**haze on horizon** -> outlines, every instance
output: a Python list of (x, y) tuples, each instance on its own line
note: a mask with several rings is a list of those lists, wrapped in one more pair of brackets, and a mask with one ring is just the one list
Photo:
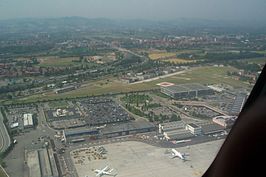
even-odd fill
[(6, 19), (23, 18), (37, 18), (75, 16), (94, 18), (126, 19), (136, 19), (159, 20), (171, 20), (181, 18), (190, 18), (214, 20), (250, 22), (264, 22), (266, 18), (266, 0), (0, 0), (0, 20)]

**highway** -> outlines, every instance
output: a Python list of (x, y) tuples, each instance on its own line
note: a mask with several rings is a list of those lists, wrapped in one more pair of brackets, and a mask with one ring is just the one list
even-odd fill
[(11, 142), (9, 135), (5, 126), (3, 122), (3, 118), (4, 119), (2, 114), (0, 111), (0, 152), (3, 152), (10, 146)]

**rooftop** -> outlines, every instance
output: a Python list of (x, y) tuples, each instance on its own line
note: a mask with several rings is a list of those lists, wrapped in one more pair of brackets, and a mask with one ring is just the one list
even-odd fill
[(197, 83), (193, 83), (189, 84), (184, 84), (176, 85), (165, 87), (165, 89), (169, 90), (176, 93), (183, 92), (195, 91), (202, 90), (211, 90), (211, 89), (207, 87)]
[(188, 125), (194, 128), (198, 128), (201, 127), (193, 123), (189, 123)]
[(24, 120), (23, 118), (24, 124), (24, 126), (32, 126), (33, 125), (33, 121), (32, 114), (24, 114), (23, 116)]
[(102, 130), (103, 135), (104, 134), (107, 134), (119, 132), (128, 131), (138, 130), (151, 128), (155, 128), (155, 125), (151, 123), (144, 121), (140, 121), (142, 122), (132, 122), (122, 123), (111, 125), (107, 125), (107, 127)]

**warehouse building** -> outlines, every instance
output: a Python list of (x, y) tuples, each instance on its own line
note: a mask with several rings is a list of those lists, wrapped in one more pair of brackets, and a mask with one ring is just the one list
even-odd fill
[(190, 98), (195, 98), (203, 96), (210, 95), (214, 93), (213, 89), (210, 88), (197, 83), (191, 83), (193, 84), (188, 84), (174, 85), (165, 87), (161, 87), (161, 92), (175, 99)]
[(185, 123), (182, 121), (174, 121), (176, 122), (171, 122), (167, 123), (159, 124), (159, 133), (162, 133), (171, 131), (180, 129), (184, 129), (185, 127)]
[(197, 123), (198, 126), (201, 126), (202, 132), (203, 135), (207, 135), (219, 133), (224, 132), (224, 129), (226, 129), (222, 126), (215, 123), (209, 122), (204, 122), (200, 123)]
[(235, 116), (218, 116), (214, 118), (213, 117), (213, 122), (224, 127), (224, 128), (228, 128), (232, 127), (237, 117)]
[(176, 122), (171, 122), (167, 123), (159, 124), (159, 133), (161, 133), (165, 139), (169, 141), (174, 140), (181, 140), (190, 138), (194, 136), (190, 131), (185, 129), (186, 125), (183, 121), (174, 121)]
[(235, 99), (232, 107), (230, 111), (230, 114), (233, 115), (238, 115), (241, 111), (243, 107), (246, 100), (246, 96), (242, 94), (238, 94), (240, 95), (237, 95)]
[(186, 130), (188, 130), (194, 135), (200, 135), (202, 132), (202, 128), (198, 125), (194, 123), (190, 123), (186, 125)]
[(56, 164), (55, 160), (54, 155), (51, 149), (43, 148), (39, 148), (41, 149), (36, 149), (26, 150), (27, 167), (28, 167), (25, 173), (27, 173), (27, 176), (32, 177), (59, 177), (59, 175)]
[(169, 141), (176, 140), (181, 140), (188, 139), (194, 136), (189, 130), (181, 129), (178, 130), (168, 131), (167, 131), (163, 133), (165, 139)]
[(31, 114), (24, 114), (23, 117), (23, 125), (25, 129), (28, 128), (32, 128), (34, 126), (33, 119), (33, 115)]

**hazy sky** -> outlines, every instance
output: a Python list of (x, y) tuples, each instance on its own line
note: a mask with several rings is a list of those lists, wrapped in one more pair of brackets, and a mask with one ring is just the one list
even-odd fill
[(157, 19), (161, 20), (166, 19), (189, 18), (214, 19), (219, 20), (231, 20), (254, 21), (252, 20), (262, 21), (266, 19), (266, 0), (0, 0), (0, 19), (20, 18), (29, 17), (51, 17), (74, 16), (80, 16), (92, 18), (104, 17), (105, 18), (134, 19)]

